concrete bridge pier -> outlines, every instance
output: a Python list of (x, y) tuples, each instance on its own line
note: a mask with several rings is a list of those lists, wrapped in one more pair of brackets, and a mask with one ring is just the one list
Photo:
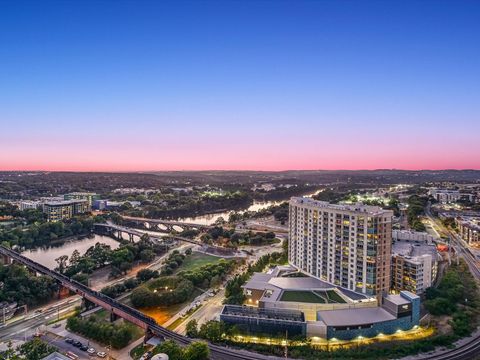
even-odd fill
[(90, 310), (96, 307), (97, 305), (89, 300), (85, 298), (83, 298), (82, 301), (82, 308), (85, 308), (86, 310)]
[(70, 294), (70, 289), (64, 286), (60, 285), (59, 288), (58, 295), (58, 299), (62, 299), (68, 297)]
[(2, 254), (1, 254), (0, 258), (0, 262), (4, 265), (9, 265), (13, 263), (13, 259), (6, 255)]
[(150, 328), (146, 328), (148, 329), (145, 331), (144, 342), (145, 345), (148, 341), (149, 340), (153, 337), (154, 337), (154, 334)]
[(110, 315), (110, 322), (112, 322), (112, 323), (119, 319), (119, 316), (113, 312), (111, 312)]

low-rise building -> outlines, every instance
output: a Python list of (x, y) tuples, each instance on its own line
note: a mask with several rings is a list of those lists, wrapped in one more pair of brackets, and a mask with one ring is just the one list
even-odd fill
[(455, 219), (458, 231), (463, 240), (470, 244), (480, 242), (480, 218), (474, 217), (460, 217)]
[(384, 295), (379, 303), (377, 297), (369, 296), (349, 290), (297, 272), (290, 266), (282, 266), (270, 270), (266, 273), (255, 273), (244, 286), (244, 292), (247, 298), (246, 306), (225, 305), (219, 318), (226, 323), (234, 324), (244, 331), (276, 335), (286, 333), (320, 337), (328, 339), (334, 338), (348, 340), (361, 336), (372, 337), (381, 333), (392, 334), (400, 330), (408, 330), (419, 324), (419, 296), (404, 290), (398, 295)]
[(456, 202), (460, 200), (467, 200), (473, 202), (475, 197), (473, 194), (469, 193), (462, 192), (458, 190), (442, 189), (433, 188), (429, 190), (429, 195), (435, 198), (438, 202), (443, 203), (451, 203)]
[(438, 239), (438, 238), (426, 232), (420, 232), (409, 230), (393, 230), (392, 233), (392, 239), (394, 242), (398, 240), (415, 241), (420, 241), (430, 243), (434, 243), (432, 242)]
[(43, 204), (43, 211), (47, 216), (47, 221), (59, 221), (72, 218), (73, 216), (85, 213), (91, 210), (90, 209), (86, 200), (69, 200), (67, 201), (47, 202)]
[(436, 245), (426, 240), (422, 241), (418, 240), (413, 241), (409, 240), (396, 240), (392, 246), (392, 283), (391, 290), (397, 293), (403, 290), (409, 291), (415, 294), (422, 294), (426, 289), (432, 285), (436, 278), (438, 267), (438, 254)]
[(42, 207), (43, 203), (40, 201), (21, 201), (19, 205), (20, 210), (23, 211), (29, 209), (37, 209)]

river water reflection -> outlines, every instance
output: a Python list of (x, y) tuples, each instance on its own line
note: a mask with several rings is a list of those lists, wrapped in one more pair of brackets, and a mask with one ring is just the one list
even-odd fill
[[(219, 217), (223, 217), (227, 221), (229, 217), (235, 211), (231, 210), (227, 210), (227, 211), (197, 216), (193, 217), (181, 218), (177, 219), (180, 221), (202, 225), (210, 225), (214, 223)], [(284, 200), (272, 201), (254, 201), (254, 203), (247, 208), (241, 209), (236, 211), (238, 213), (243, 213), (247, 211), (258, 211), (269, 207), (275, 205), (279, 205), (283, 202), (288, 201), (288, 199)], [(316, 194), (322, 190), (319, 190), (303, 196), (310, 197)]]
[(53, 270), (57, 265), (55, 259), (63, 255), (66, 255), (70, 257), (74, 250), (78, 250), (82, 256), (91, 246), (94, 246), (97, 242), (110, 245), (112, 249), (118, 248), (120, 244), (119, 242), (107, 236), (97, 235), (80, 239), (73, 239), (56, 245), (24, 251), (22, 254), (30, 259), (39, 263)]

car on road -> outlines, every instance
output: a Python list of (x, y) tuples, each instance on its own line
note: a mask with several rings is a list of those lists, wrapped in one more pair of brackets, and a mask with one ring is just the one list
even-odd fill
[(73, 344), (74, 342), (74, 340), (68, 337), (67, 336), (64, 340), (65, 342), (69, 344)]
[(86, 351), (90, 348), (86, 345), (81, 345), (80, 348), (80, 350), (85, 351)]
[(104, 352), (97, 352), (97, 353), (96, 355), (101, 358), (105, 358), (107, 354)]
[(91, 355), (94, 355), (96, 352), (97, 351), (93, 348), (88, 348), (87, 353)]
[(82, 344), (80, 341), (75, 341), (71, 344), (76, 347), (79, 348), (83, 345)]

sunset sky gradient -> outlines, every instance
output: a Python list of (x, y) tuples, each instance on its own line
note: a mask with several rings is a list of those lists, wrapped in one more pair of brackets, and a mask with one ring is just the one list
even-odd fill
[(407, 169), (480, 168), (480, 1), (65, 1), (44, 1), (0, 2), (0, 170), (49, 170), (116, 171), (233, 169), (268, 170), (307, 169), (362, 169), (395, 168)]

